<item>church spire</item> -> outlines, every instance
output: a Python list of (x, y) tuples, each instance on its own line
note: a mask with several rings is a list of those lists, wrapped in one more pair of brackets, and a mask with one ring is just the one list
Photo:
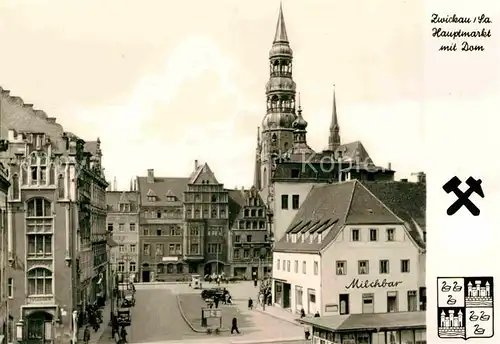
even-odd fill
[(284, 19), (282, 7), (282, 3), (280, 2), (279, 14), (277, 23), (275, 36), (273, 44), (274, 43), (289, 43), (287, 35), (285, 22)]
[(340, 127), (339, 127), (337, 114), (336, 103), (335, 86), (334, 84), (333, 93), (333, 100), (332, 119), (330, 127), (330, 132), (328, 146), (328, 150), (330, 151), (334, 151), (339, 147), (341, 143), (340, 136)]
[(254, 183), (254, 187), (258, 190), (261, 190), (261, 150), (260, 131), (260, 127), (257, 127), (257, 143), (255, 159)]

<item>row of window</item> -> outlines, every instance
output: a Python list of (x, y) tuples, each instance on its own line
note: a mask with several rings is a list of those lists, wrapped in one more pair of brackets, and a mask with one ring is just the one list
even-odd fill
[(126, 266), (125, 262), (118, 262), (117, 271), (121, 273), (130, 272), (132, 272), (133, 273), (137, 271), (137, 266), (136, 262), (129, 262), (128, 265), (128, 271), (126, 268), (127, 264)]
[(212, 208), (209, 217), (209, 210), (206, 208), (203, 209), (203, 214), (199, 209), (195, 209), (194, 212), (190, 209), (186, 209), (186, 218), (197, 218), (202, 219), (200, 218), (210, 219), (208, 218), (217, 219), (225, 219), (226, 217), (226, 211), (224, 207), (220, 207), (222, 208)]
[[(143, 244), (143, 255), (146, 256), (151, 256), (153, 251), (155, 256), (163, 256), (165, 253), (165, 245), (163, 244), (155, 244), (155, 249), (156, 250), (152, 251), (153, 244)], [(168, 249), (168, 254), (171, 255), (181, 255), (182, 253), (182, 249), (181, 244), (169, 244)]]
[(250, 221), (240, 220), (238, 224), (238, 228), (241, 229), (265, 229), (265, 221)]
[[(128, 223), (130, 224), (123, 223), (119, 223), (118, 226), (118, 230), (119, 232), (123, 232), (127, 231), (134, 232), (136, 231), (136, 223)], [(108, 222), (107, 227), (108, 232), (113, 232), (115, 227), (114, 225), (116, 225), (113, 223), (109, 223)]]
[[(370, 274), (370, 265), (368, 260), (358, 260), (358, 269), (357, 274)], [(383, 259), (385, 260), (379, 260), (378, 269), (378, 273), (382, 274), (386, 274), (390, 273), (390, 264), (389, 260)], [(347, 275), (347, 261), (336, 261), (336, 275)], [(400, 273), (410, 273), (410, 259), (404, 259), (400, 261)]]
[(258, 258), (262, 259), (271, 257), (271, 251), (267, 249), (261, 250), (263, 249), (234, 249), (233, 252), (233, 257), (234, 259), (238, 259), (242, 258), (244, 259), (251, 258)]
[(137, 205), (134, 201), (134, 203), (120, 203), (118, 206), (118, 207), (111, 205), (108, 204), (107, 206), (107, 210), (109, 211), (113, 211), (115, 209), (122, 213), (131, 213), (137, 212)]
[(155, 236), (153, 235), (160, 236), (182, 236), (183, 230), (178, 226), (169, 226), (171, 227), (167, 230), (168, 229), (157, 228), (157, 229), (153, 231), (152, 229), (148, 228), (143, 228), (142, 233), (143, 236)]
[[(281, 260), (277, 258), (276, 269), (279, 270), (290, 272), (291, 270), (291, 262), (290, 260), (286, 260), (280, 261)], [(319, 263), (316, 261), (314, 261), (313, 266), (313, 271), (314, 275), (318, 275), (319, 273)], [(307, 263), (306, 261), (302, 261), (302, 274), (307, 274)], [(299, 261), (295, 259), (294, 264), (294, 270), (292, 270), (296, 273), (299, 273)]]
[(244, 217), (264, 217), (264, 210), (262, 209), (245, 209), (244, 212)]
[[(422, 307), (419, 307), (417, 292), (416, 290), (411, 290), (406, 292), (407, 304), (407, 309), (399, 309), (399, 295), (398, 291), (388, 291), (386, 297), (387, 313), (392, 312), (407, 311), (411, 312), (414, 311), (425, 310), (419, 308), (425, 308), (423, 301), (422, 303)], [(375, 295), (372, 293), (364, 293), (361, 297), (362, 309), (362, 313), (374, 313)], [(350, 314), (350, 309), (349, 294), (339, 294), (339, 314)]]
[[(289, 209), (289, 195), (285, 194), (282, 194), (281, 197), (281, 209)], [(299, 195), (295, 194), (293, 195), (292, 196), (292, 201), (291, 208), (295, 210), (299, 209), (299, 201), (300, 199)]]
[[(369, 228), (369, 241), (374, 242), (378, 241), (380, 240), (379, 235), (379, 230), (375, 228), (371, 228), (370, 230)], [(385, 238), (382, 240), (389, 241), (395, 241), (395, 229), (393, 228), (389, 228), (385, 230)], [(356, 242), (361, 241), (361, 230), (359, 229), (351, 229), (351, 241), (352, 241)]]
[(163, 218), (172, 218), (181, 219), (183, 216), (183, 211), (181, 207), (177, 207), (175, 208), (171, 208), (160, 210), (162, 209), (150, 210), (144, 210), (143, 215), (144, 218), (158, 219)]
[[(149, 195), (147, 196), (148, 202), (155, 202), (161, 200), (155, 195)], [(177, 201), (177, 197), (173, 196), (166, 196), (166, 201), (169, 202), (173, 202)]]
[(131, 244), (127, 245), (125, 244), (121, 244), (123, 245), (119, 245), (119, 252), (122, 253), (134, 253), (138, 252), (136, 250), (137, 245), (135, 244)]

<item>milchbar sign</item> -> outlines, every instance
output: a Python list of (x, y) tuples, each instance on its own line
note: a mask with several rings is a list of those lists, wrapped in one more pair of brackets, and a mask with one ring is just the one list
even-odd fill
[(398, 287), (401, 283), (402, 285), (403, 281), (387, 281), (387, 279), (379, 280), (380, 279), (371, 280), (373, 281), (367, 280), (361, 280), (357, 278), (354, 278), (350, 284), (345, 286), (346, 289), (354, 289), (377, 288), (391, 288)]

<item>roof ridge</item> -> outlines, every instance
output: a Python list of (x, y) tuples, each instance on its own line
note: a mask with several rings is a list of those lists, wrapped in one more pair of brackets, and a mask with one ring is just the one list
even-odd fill
[(352, 201), (353, 201), (356, 184), (358, 182), (355, 178), (353, 185), (349, 201), (343, 220), (344, 226), (347, 221), (348, 216), (352, 205)]

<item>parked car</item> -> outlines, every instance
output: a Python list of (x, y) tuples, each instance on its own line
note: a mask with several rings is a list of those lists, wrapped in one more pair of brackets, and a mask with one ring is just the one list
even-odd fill
[(225, 293), (227, 293), (224, 288), (209, 288), (211, 289), (206, 289), (202, 290), (201, 295), (202, 298), (205, 299), (209, 298), (213, 298), (216, 296), (218, 296), (220, 298), (224, 297)]

